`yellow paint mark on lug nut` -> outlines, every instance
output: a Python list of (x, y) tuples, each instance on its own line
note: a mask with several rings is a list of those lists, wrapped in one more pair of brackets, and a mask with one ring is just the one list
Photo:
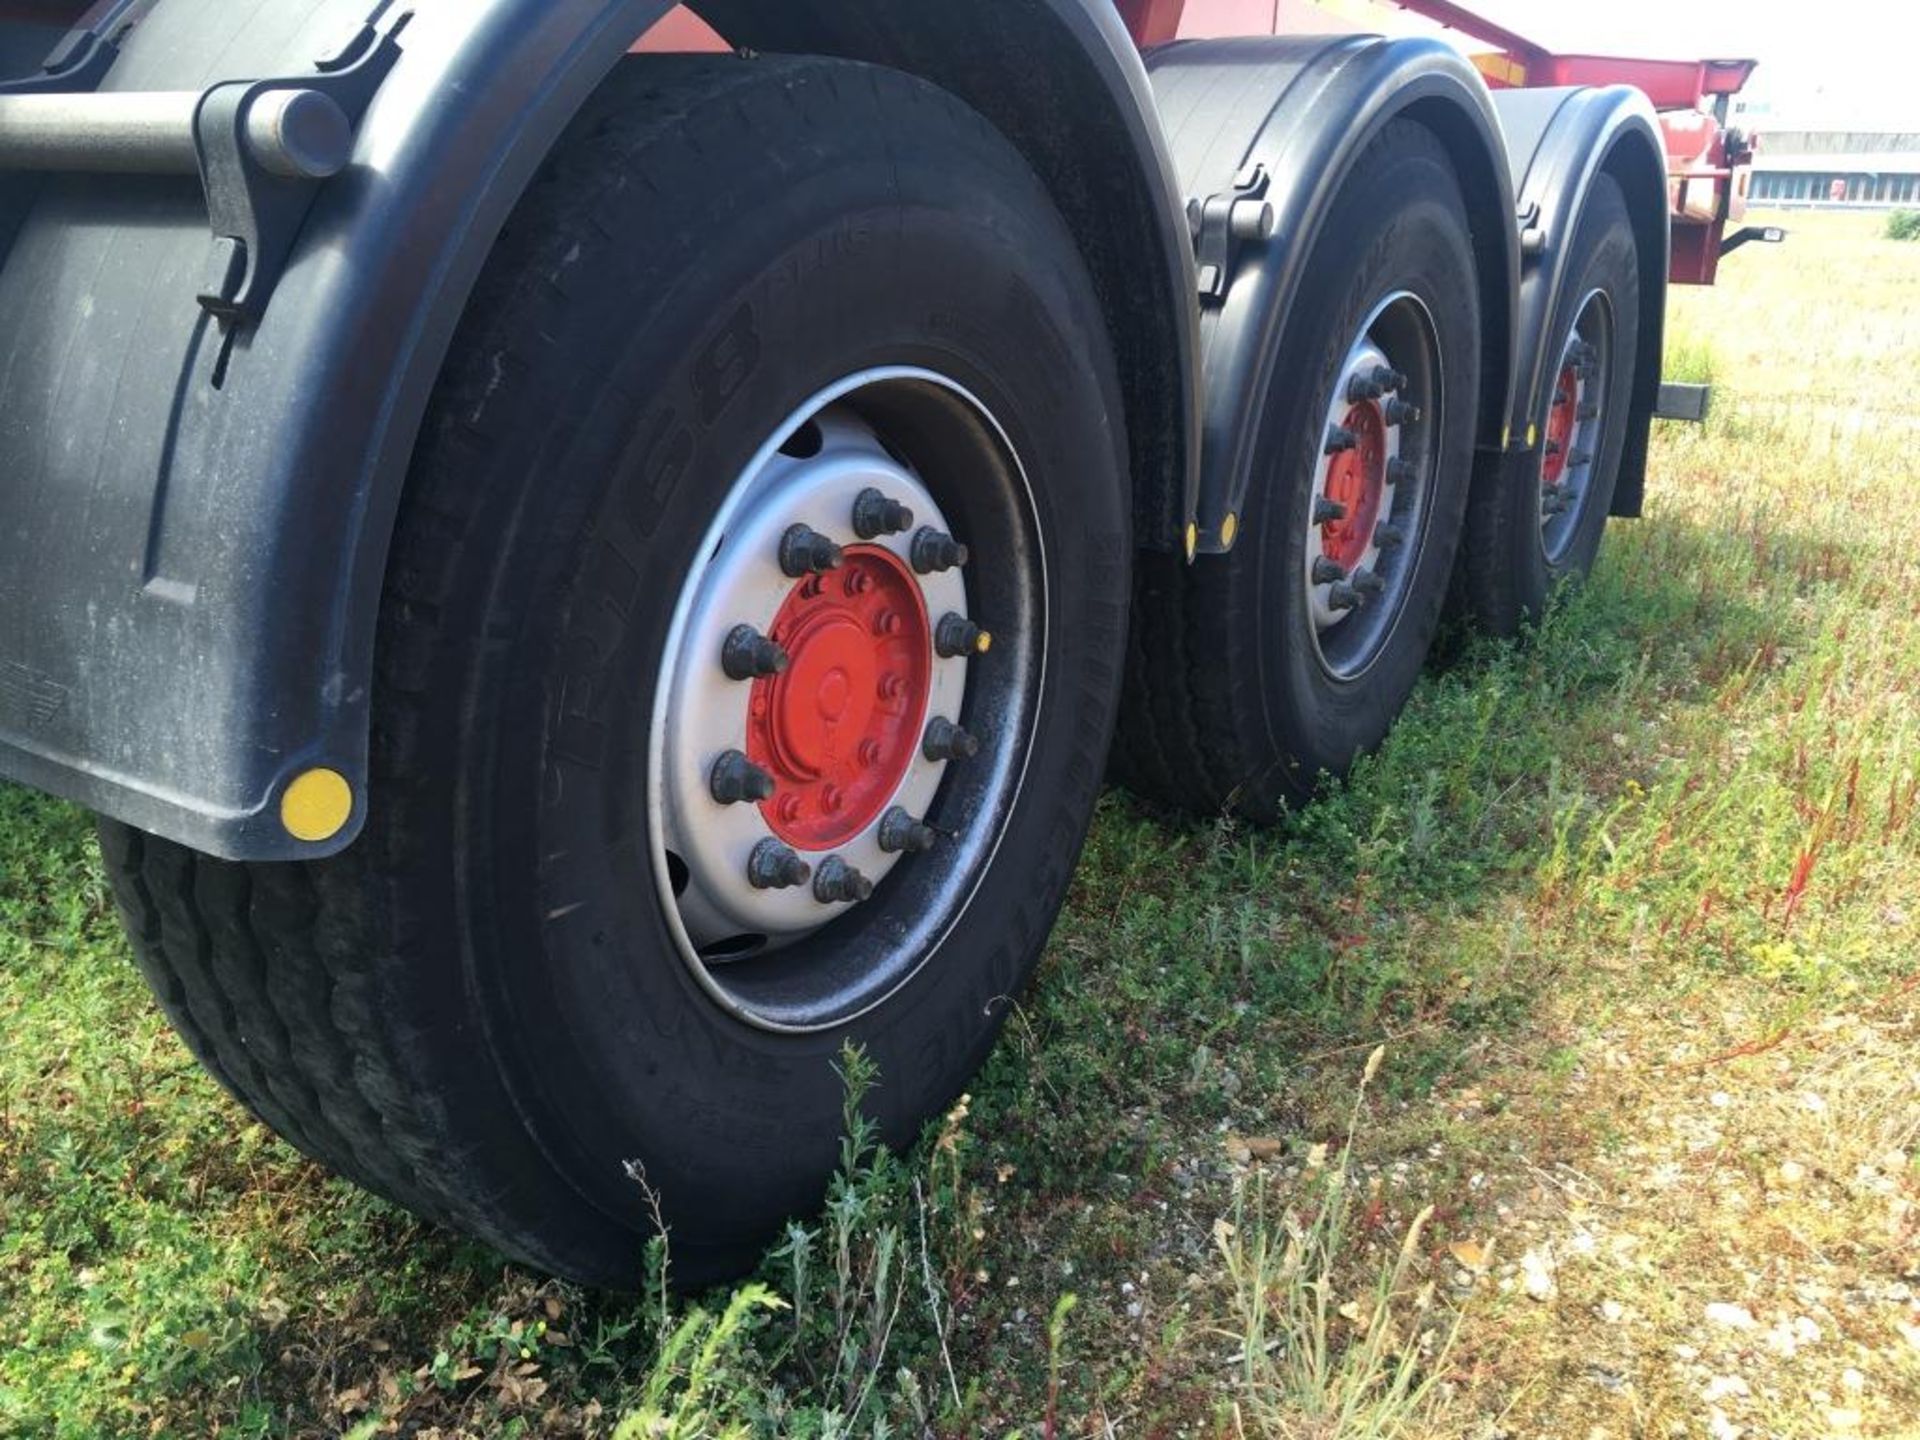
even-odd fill
[(345, 828), (353, 813), (353, 793), (347, 779), (331, 769), (316, 768), (299, 775), (283, 793), (280, 808), (283, 826), (291, 836), (302, 842), (317, 843), (330, 840)]
[(1229, 512), (1222, 523), (1220, 533), (1221, 542), (1224, 549), (1231, 549), (1237, 537), (1239, 522), (1237, 514)]
[(985, 655), (991, 650), (994, 640), (991, 633), (983, 630), (976, 639), (975, 644), (976, 654)]

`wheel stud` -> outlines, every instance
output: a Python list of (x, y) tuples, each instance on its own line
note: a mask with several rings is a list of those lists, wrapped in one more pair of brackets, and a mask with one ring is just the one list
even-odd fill
[(1386, 422), (1389, 426), (1398, 426), (1420, 422), (1422, 412), (1419, 407), (1397, 398), (1387, 400), (1384, 410)]
[(709, 786), (713, 798), (720, 804), (731, 805), (749, 801), (756, 803), (774, 798), (777, 786), (773, 776), (755, 764), (743, 752), (731, 750), (724, 753), (711, 770)]
[(1397, 485), (1412, 478), (1414, 473), (1414, 467), (1411, 461), (1396, 457), (1387, 464), (1385, 478), (1387, 485)]
[(1407, 378), (1403, 373), (1386, 366), (1375, 367), (1372, 373), (1372, 379), (1380, 388), (1383, 393), (1391, 393), (1403, 389), (1408, 383)]
[(1590, 422), (1599, 418), (1600, 411), (1598, 403), (1589, 402), (1580, 406), (1577, 412), (1577, 419), (1582, 422)]
[(1311, 568), (1311, 580), (1315, 586), (1335, 584), (1347, 578), (1345, 569), (1332, 559), (1324, 555), (1314, 557)]
[(929, 723), (923, 739), (923, 753), (928, 760), (936, 762), (972, 758), (980, 752), (980, 741), (958, 725), (942, 717), (937, 717)]
[(1361, 567), (1354, 571), (1351, 581), (1353, 588), (1363, 597), (1372, 598), (1384, 592), (1385, 580), (1369, 568)]
[(1398, 548), (1404, 544), (1405, 536), (1400, 527), (1390, 523), (1382, 523), (1377, 528), (1374, 535), (1374, 545), (1382, 551), (1390, 551)]
[(750, 626), (742, 624), (733, 628), (723, 642), (722, 667), (728, 677), (737, 681), (746, 681), (779, 674), (788, 668), (791, 659), (782, 647)]
[(936, 832), (925, 823), (916, 819), (905, 808), (896, 806), (889, 810), (881, 821), (877, 838), (882, 851), (889, 854), (900, 853), (918, 854), (925, 853), (933, 848), (937, 840)]
[(1362, 597), (1352, 585), (1342, 582), (1333, 585), (1330, 589), (1328, 599), (1328, 606), (1335, 611), (1348, 611), (1358, 608), (1362, 601)]
[(990, 634), (963, 616), (956, 613), (948, 613), (938, 622), (935, 635), (935, 650), (943, 659), (985, 653), (991, 648), (992, 638)]
[(827, 537), (803, 524), (796, 524), (787, 530), (781, 539), (779, 559), (782, 570), (789, 578), (798, 579), (838, 569), (844, 564), (844, 554), (841, 548)]
[(1337, 425), (1330, 428), (1325, 443), (1325, 454), (1336, 455), (1353, 449), (1358, 442), (1352, 430)]
[(1347, 399), (1350, 405), (1377, 400), (1383, 395), (1384, 389), (1377, 377), (1377, 371), (1372, 375), (1355, 374), (1350, 380), (1347, 391)]
[(769, 837), (758, 842), (752, 852), (748, 866), (748, 880), (754, 888), (763, 890), (790, 889), (806, 883), (812, 875), (812, 867), (788, 846)]
[(1346, 518), (1348, 512), (1345, 504), (1322, 497), (1315, 497), (1313, 509), (1313, 523), (1318, 526), (1334, 523)]
[(968, 547), (958, 542), (948, 535), (931, 527), (923, 527), (914, 534), (910, 547), (910, 560), (915, 571), (923, 575), (943, 572), (966, 565), (970, 557)]
[(891, 499), (875, 487), (862, 490), (855, 500), (851, 519), (854, 531), (861, 540), (872, 540), (886, 534), (897, 534), (912, 528), (914, 521), (913, 512), (904, 505)]
[(822, 863), (814, 880), (813, 890), (816, 900), (823, 904), (864, 902), (872, 897), (874, 886), (861, 872), (836, 855), (830, 857)]

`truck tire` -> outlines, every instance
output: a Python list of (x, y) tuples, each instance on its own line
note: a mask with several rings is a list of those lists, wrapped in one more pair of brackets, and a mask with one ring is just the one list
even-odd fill
[(661, 1193), (678, 1281), (704, 1283), (749, 1267), (785, 1217), (815, 1206), (837, 1160), (843, 1045), (860, 1046), (879, 1070), (867, 1107), (888, 1142), (910, 1142), (979, 1066), (1049, 934), (1090, 819), (1118, 698), (1130, 583), (1129, 495), (1116, 365), (1089, 274), (1048, 196), (1010, 144), (954, 98), (902, 74), (839, 60), (666, 56), (627, 60), (565, 137), (502, 235), (462, 323), (419, 439), (385, 578), (365, 833), (340, 857), (288, 866), (224, 863), (109, 823), (102, 844), (141, 966), (188, 1044), (227, 1088), (308, 1156), (541, 1270), (616, 1288), (638, 1282), (651, 1224), (639, 1172)]
[(1486, 472), (1474, 487), (1462, 547), (1459, 584), (1467, 615), (1491, 634), (1513, 635), (1526, 619), (1542, 617), (1555, 590), (1586, 577), (1600, 548), (1622, 464), (1637, 351), (1640, 298), (1638, 250), (1624, 194), (1612, 175), (1597, 176), (1574, 233), (1567, 271), (1548, 331), (1557, 359), (1553, 383), (1534, 422), (1540, 435), (1541, 455)]
[(1116, 744), (1115, 775), (1148, 797), (1206, 814), (1230, 811), (1263, 821), (1380, 742), (1410, 695), (1434, 637), (1457, 547), (1472, 457), (1480, 375), (1481, 321), (1469, 220), (1460, 184), (1440, 143), (1421, 125), (1395, 120), (1357, 160), (1312, 248), (1297, 310), (1287, 321), (1264, 414), (1248, 420), (1259, 427), (1247, 513), (1235, 548), (1188, 565), (1176, 556), (1142, 555), (1138, 566), (1127, 694)]

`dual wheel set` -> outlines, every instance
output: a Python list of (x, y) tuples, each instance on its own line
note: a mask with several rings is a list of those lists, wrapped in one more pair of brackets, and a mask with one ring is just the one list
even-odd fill
[(1200, 561), (1134, 551), (1122, 384), (1098, 297), (1072, 237), (1022, 157), (954, 98), (903, 75), (830, 61), (655, 56), (627, 62), (565, 139), (503, 233), (454, 345), (417, 450), (386, 579), (366, 831), (341, 857), (303, 865), (231, 865), (105, 822), (102, 845), (144, 969), (187, 1042), (220, 1080), (296, 1147), (378, 1192), (546, 1270), (613, 1286), (637, 1280), (648, 1210), (626, 1167), (638, 1160), (662, 1193), (681, 1279), (717, 1278), (749, 1264), (782, 1218), (813, 1205), (838, 1153), (841, 1046), (863, 1046), (882, 1076), (869, 1104), (890, 1142), (909, 1142), (982, 1061), (1057, 916), (1103, 777), (1184, 807), (1268, 816), (1379, 741), (1415, 683), (1443, 609), (1536, 614), (1553, 584), (1584, 569), (1598, 545), (1622, 442), (1636, 300), (1625, 205), (1603, 185), (1583, 227), (1537, 483), (1475, 488), (1482, 325), (1466, 206), (1442, 148), (1418, 125), (1394, 121), (1356, 167), (1317, 242), (1258, 431), (1255, 483), (1237, 545)]

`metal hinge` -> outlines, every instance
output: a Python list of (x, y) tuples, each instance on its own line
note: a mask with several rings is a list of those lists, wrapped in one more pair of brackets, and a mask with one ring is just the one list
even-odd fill
[(1195, 249), (1199, 295), (1206, 300), (1221, 302), (1227, 293), (1239, 253), (1246, 244), (1268, 241), (1274, 233), (1278, 222), (1275, 207), (1266, 197), (1271, 181), (1265, 166), (1255, 163), (1244, 167), (1235, 178), (1231, 190), (1188, 200), (1187, 215)]

